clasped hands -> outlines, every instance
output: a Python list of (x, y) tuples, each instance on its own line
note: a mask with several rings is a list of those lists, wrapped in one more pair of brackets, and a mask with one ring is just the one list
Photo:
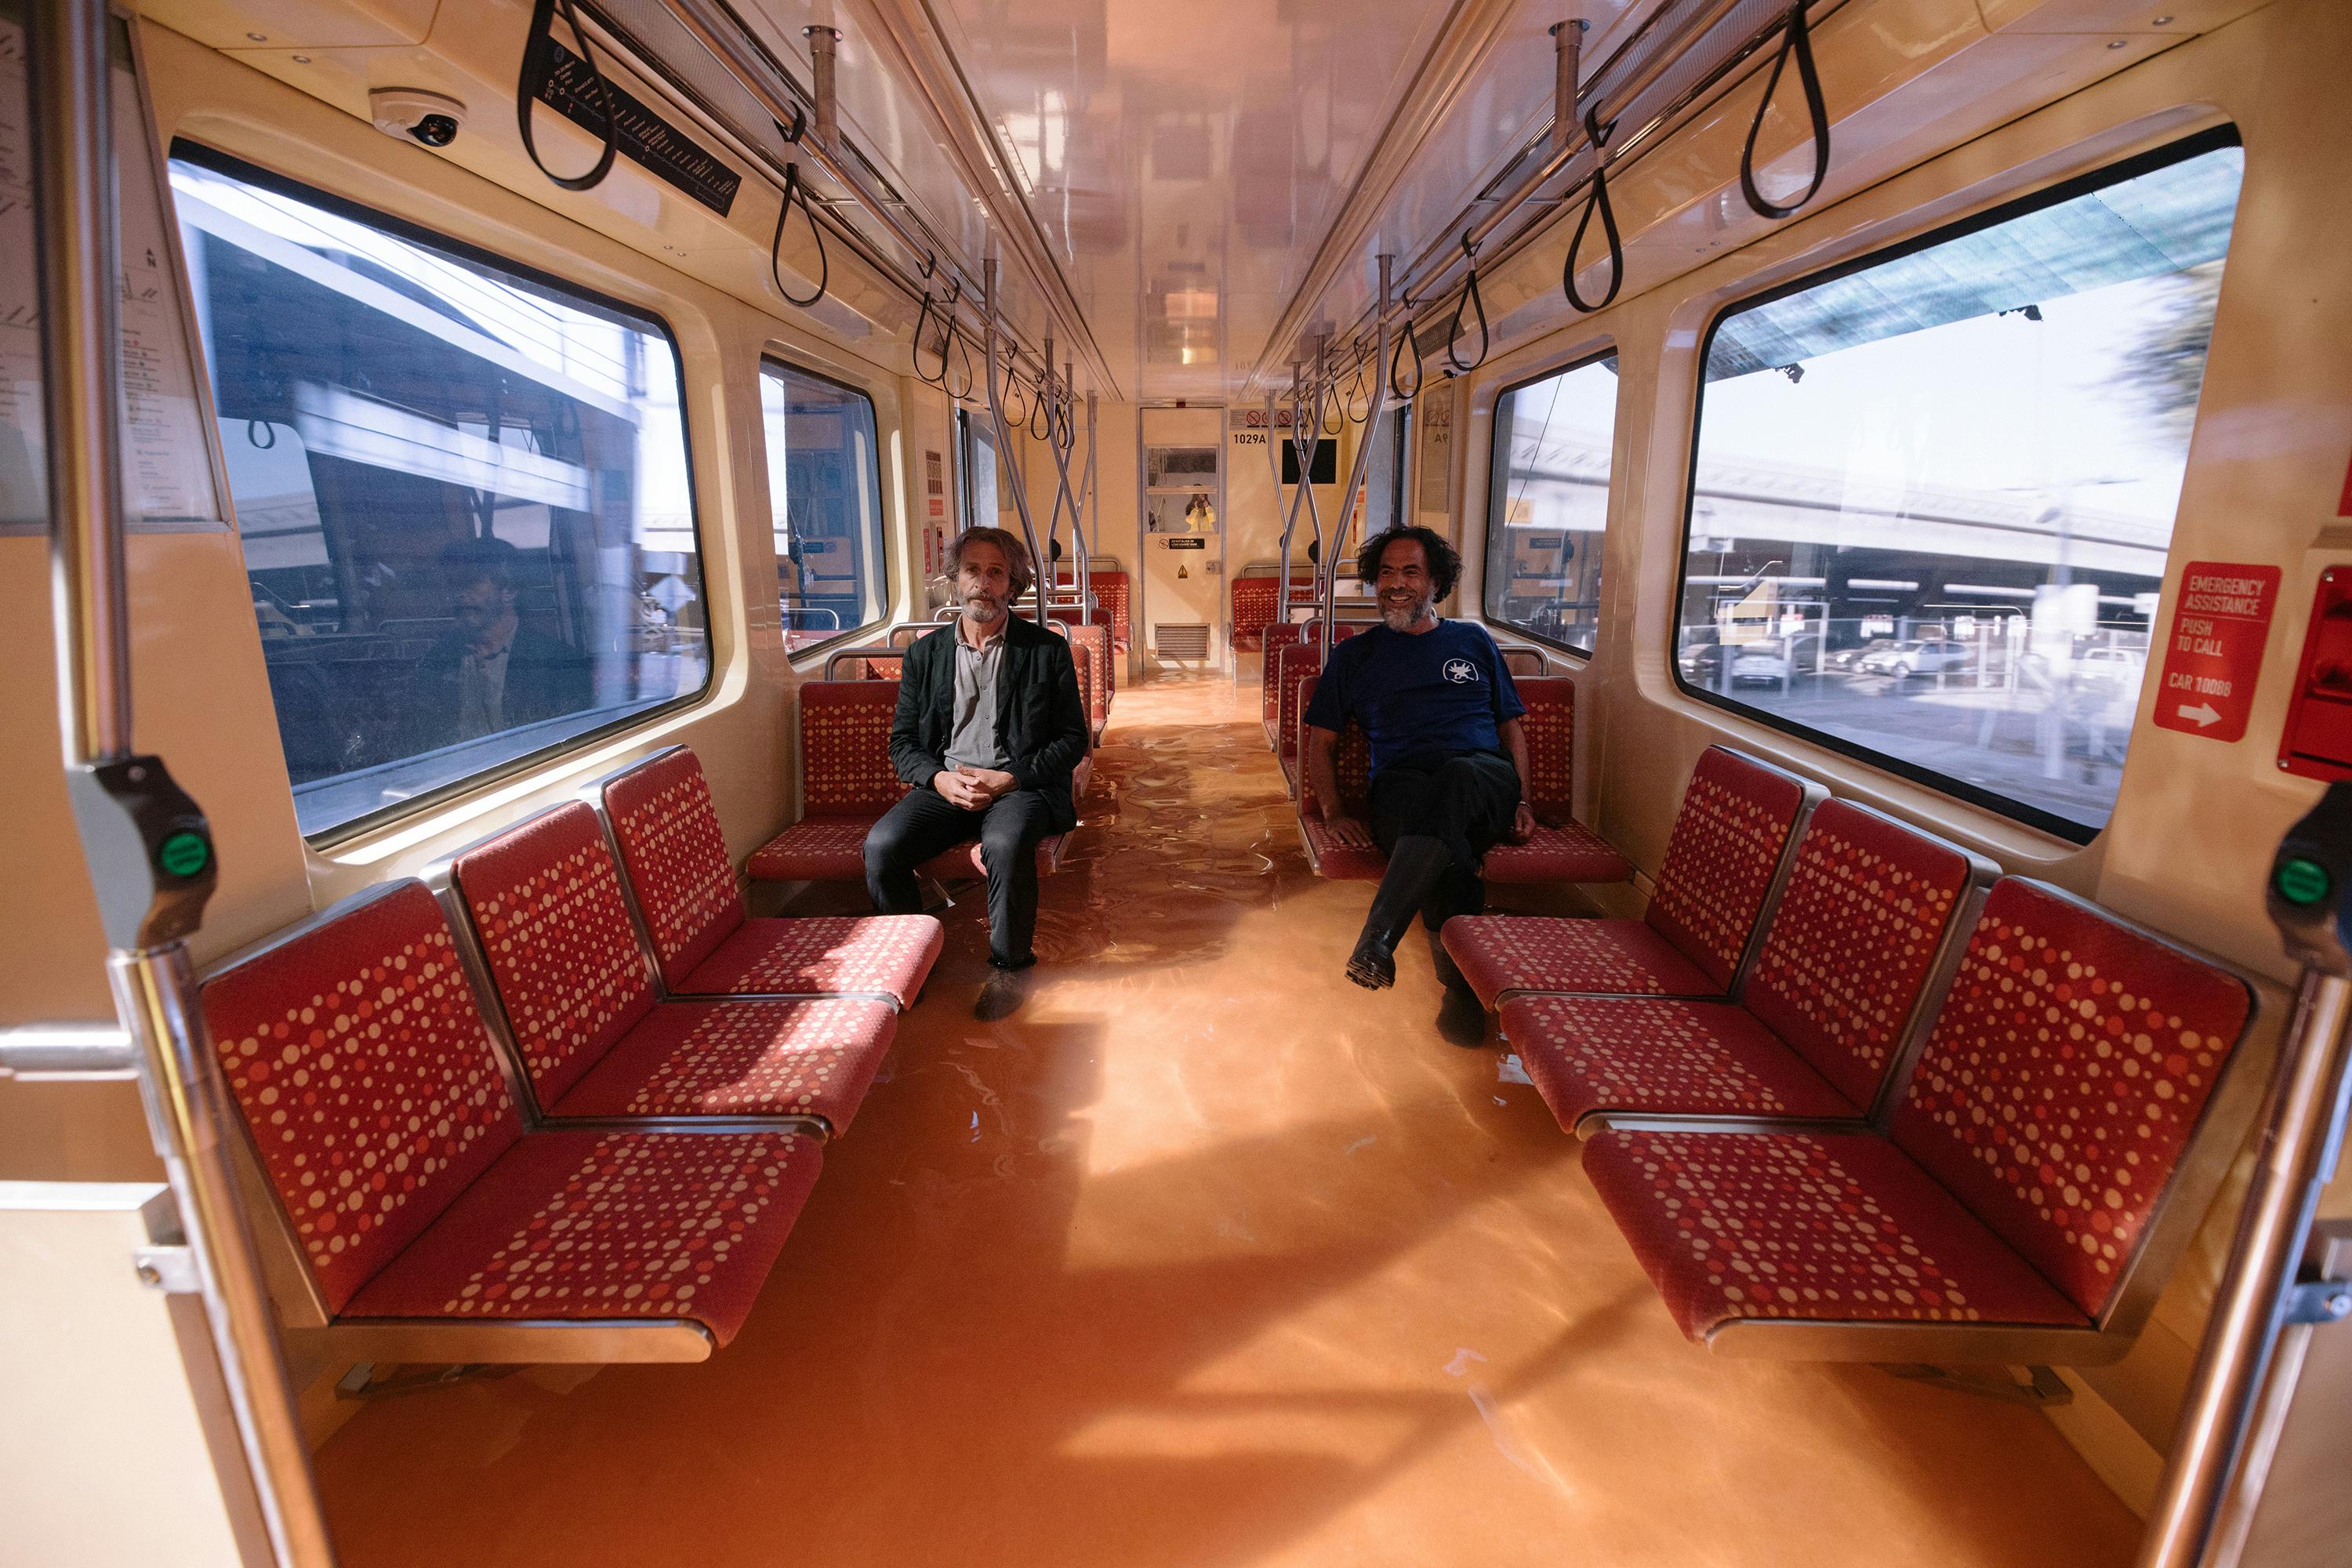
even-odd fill
[(1017, 780), (1008, 772), (960, 765), (941, 770), (931, 782), (935, 791), (949, 803), (965, 810), (984, 810), (997, 799), (1017, 788)]
[[(1321, 814), (1325, 826), (1337, 847), (1372, 851), (1377, 846), (1368, 826), (1362, 821), (1326, 805)], [(1531, 804), (1523, 800), (1516, 807), (1509, 840), (1517, 845), (1526, 843), (1534, 836), (1538, 824)]]

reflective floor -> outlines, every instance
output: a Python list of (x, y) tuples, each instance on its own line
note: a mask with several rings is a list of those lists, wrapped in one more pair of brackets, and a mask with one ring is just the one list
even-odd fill
[(1416, 932), (1392, 993), (1363, 993), (1340, 974), (1370, 889), (1310, 878), (1250, 690), (1202, 680), (1122, 691), (1071, 869), (1047, 883), (1036, 983), (1012, 1017), (974, 1022), (985, 957), (976, 896), (949, 913), (948, 950), (851, 1133), (827, 1152), (825, 1173), (742, 1336), (703, 1365), (544, 1371), (368, 1405), (323, 1447), (319, 1467), (345, 1564), (1847, 1564), (2095, 1566), (2128, 1561), (2137, 1524), (2041, 1415), (1853, 1368), (1717, 1361), (1682, 1340), (1580, 1174), (1574, 1151), (1530, 1088), (1507, 1080), (1499, 1052), (1447, 1045), (1433, 1026), (1440, 996)]

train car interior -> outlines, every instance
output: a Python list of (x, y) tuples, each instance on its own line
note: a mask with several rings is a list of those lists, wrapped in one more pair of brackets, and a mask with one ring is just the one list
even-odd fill
[(883, 1563), (1157, 1568), (1543, 1563), (2296, 1568), (2352, 1562), (2352, 1178), (2338, 1174), (2352, 1064), (2352, 5), (2304, 0), (0, 0), (0, 610), (11, 632), (0, 771), (0, 1563), (10, 1567)]

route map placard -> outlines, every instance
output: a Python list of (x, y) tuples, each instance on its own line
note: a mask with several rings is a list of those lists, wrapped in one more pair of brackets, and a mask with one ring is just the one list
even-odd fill
[(2185, 568), (2171, 627), (2163, 643), (2164, 664), (2153, 717), (2158, 726), (2235, 742), (2245, 734), (2268, 630), (2277, 602), (2281, 568), (2259, 564), (2193, 562)]

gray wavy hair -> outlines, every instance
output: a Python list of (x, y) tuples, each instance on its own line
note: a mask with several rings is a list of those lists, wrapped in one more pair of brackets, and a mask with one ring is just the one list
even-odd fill
[(1015, 596), (1026, 592), (1035, 580), (1034, 568), (1024, 541), (1003, 528), (980, 526), (966, 530), (954, 539), (948, 549), (944, 565), (950, 576), (960, 574), (965, 548), (973, 543), (987, 543), (996, 545), (1004, 555)]

